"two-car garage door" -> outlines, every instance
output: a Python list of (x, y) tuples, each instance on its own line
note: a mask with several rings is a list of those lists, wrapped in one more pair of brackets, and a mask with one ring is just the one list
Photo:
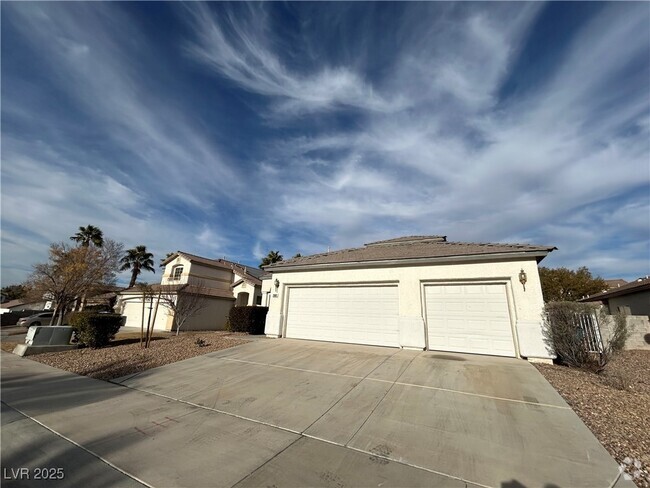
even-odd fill
[[(399, 347), (399, 296), (397, 286), (365, 286), (333, 286), (293, 287), (289, 289), (285, 337), (303, 339)], [(477, 284), (428, 285), (424, 287), (426, 330), (429, 350), (437, 350), (507, 356), (516, 356), (515, 351), (505, 284)]]
[(399, 307), (398, 286), (337, 286), (335, 287), (296, 287), (290, 289), (287, 314), (286, 337), (327, 341), (399, 347), (398, 311)]

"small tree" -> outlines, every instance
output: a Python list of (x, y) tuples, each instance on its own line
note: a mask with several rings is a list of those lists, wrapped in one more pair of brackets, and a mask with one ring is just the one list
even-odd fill
[(607, 289), (606, 281), (599, 277), (594, 277), (587, 267), (582, 267), (575, 271), (567, 268), (557, 268), (555, 269), (540, 267), (539, 272), (543, 295), (545, 302), (566, 301), (576, 301), (586, 296), (601, 292)]
[(175, 328), (177, 336), (187, 320), (205, 308), (208, 304), (206, 297), (207, 289), (200, 280), (194, 284), (186, 284), (179, 287), (176, 285), (160, 285), (159, 303), (173, 314), (173, 328)]
[(260, 263), (259, 268), (263, 268), (263, 267), (283, 260), (283, 256), (278, 252), (280, 251), (275, 251), (271, 250), (263, 259), (262, 257), (261, 265)]
[(101, 248), (92, 246), (71, 247), (64, 243), (55, 243), (50, 245), (48, 262), (34, 265), (34, 269), (27, 283), (30, 290), (30, 296), (36, 299), (41, 299), (45, 297), (55, 302), (55, 309), (51, 322), (53, 324), (58, 315), (58, 324), (61, 324), (63, 316), (70, 304), (89, 290), (104, 285), (113, 285), (119, 266), (119, 259), (122, 252), (122, 245), (111, 240), (106, 239)]
[(159, 267), (165, 267), (165, 266), (164, 262), (170, 257), (176, 253), (173, 252), (168, 252), (165, 257), (160, 259), (160, 262)]

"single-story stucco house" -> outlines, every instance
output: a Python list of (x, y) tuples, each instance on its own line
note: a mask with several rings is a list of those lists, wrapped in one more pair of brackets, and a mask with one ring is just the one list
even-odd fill
[(610, 316), (619, 312), (629, 315), (640, 316), (650, 316), (650, 277), (646, 277), (612, 288), (606, 291), (589, 296), (580, 300), (583, 302), (601, 302), (606, 308)]
[[(260, 276), (264, 273), (260, 269), (249, 267), (223, 259), (210, 259), (184, 252), (178, 251), (171, 255), (162, 263), (164, 269), (160, 284), (150, 286), (152, 298), (147, 299), (145, 305), (145, 324), (148, 319), (150, 309), (155, 310), (158, 292), (162, 289), (183, 298), (183, 291), (200, 294), (204, 301), (205, 307), (189, 318), (183, 326), (183, 330), (224, 330), (230, 310), (233, 306), (260, 305), (262, 297)], [(142, 289), (137, 286), (120, 292), (115, 310), (126, 317), (126, 326), (140, 327), (142, 322), (142, 304), (143, 296)], [(173, 311), (161, 304), (155, 314), (154, 330), (173, 330)]]
[(487, 244), (448, 242), (445, 236), (410, 236), (370, 243), (360, 247), (295, 258), (267, 266), (262, 286), (263, 304), (270, 306), (264, 331), (268, 336), (432, 350), (528, 358), (549, 361), (553, 356), (546, 346), (542, 331), (543, 300), (537, 264), (556, 247), (519, 244)]

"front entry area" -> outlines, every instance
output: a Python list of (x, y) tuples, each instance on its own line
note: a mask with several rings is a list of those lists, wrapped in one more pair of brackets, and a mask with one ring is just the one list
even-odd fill
[(285, 336), (291, 338), (374, 345), (399, 347), (399, 328), (398, 324), (399, 298), (397, 286), (363, 286), (293, 287), (289, 290)]
[(435, 350), (515, 357), (516, 355), (505, 284), (476, 284), (428, 285), (424, 287), (427, 329), (428, 349)]

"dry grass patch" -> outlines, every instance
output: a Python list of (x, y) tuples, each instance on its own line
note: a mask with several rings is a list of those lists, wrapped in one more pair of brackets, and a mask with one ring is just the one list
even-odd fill
[(618, 353), (607, 366), (602, 375), (562, 366), (536, 365), (538, 369), (563, 397), (609, 452), (620, 463), (636, 460), (642, 464), (640, 468), (628, 467), (627, 472), (639, 471), (641, 476), (634, 480), (638, 487), (650, 488), (650, 351), (632, 350)]
[[(129, 334), (119, 334), (109, 347), (98, 349), (81, 349), (28, 356), (33, 360), (64, 370), (102, 380), (109, 380), (212, 352), (246, 343), (245, 336), (226, 332), (187, 332), (177, 336), (166, 334), (155, 334), (149, 348), (141, 349), (139, 342), (139, 333)], [(198, 340), (203, 340), (204, 346), (197, 345)]]

